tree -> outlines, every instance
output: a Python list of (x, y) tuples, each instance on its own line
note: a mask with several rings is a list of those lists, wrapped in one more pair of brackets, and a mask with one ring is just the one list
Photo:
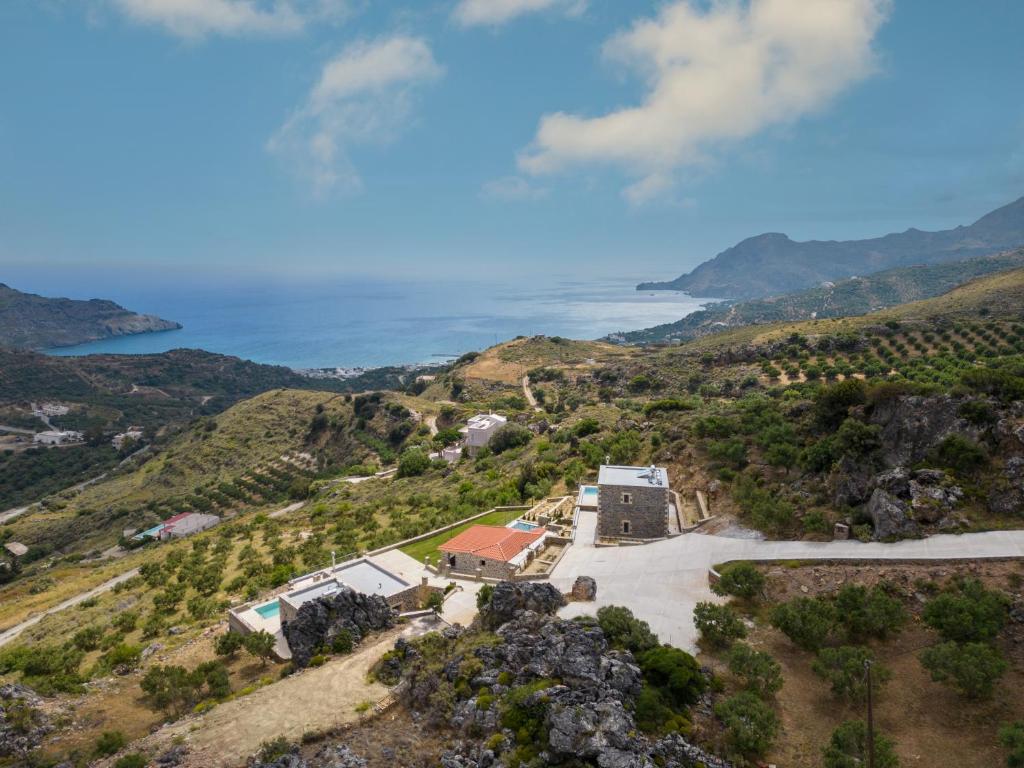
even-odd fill
[(843, 586), (837, 594), (835, 603), (839, 620), (846, 631), (849, 640), (860, 641), (870, 638), (885, 639), (889, 634), (898, 632), (906, 621), (907, 615), (901, 603), (888, 595), (879, 585), (869, 589), (861, 585), (848, 584)]
[(800, 597), (774, 607), (770, 618), (771, 624), (785, 634), (797, 646), (808, 651), (816, 651), (822, 647), (836, 626), (836, 612), (832, 604), (815, 598)]
[(874, 656), (868, 648), (861, 646), (842, 646), (838, 648), (822, 648), (812, 666), (813, 671), (830, 682), (833, 694), (852, 703), (860, 703), (866, 699), (867, 690), (866, 664), (872, 663), (872, 680), (876, 691), (890, 679), (891, 675), (887, 668), (874, 662)]
[(1007, 761), (1008, 768), (1024, 768), (1024, 721), (1015, 721), (1017, 722), (1003, 724), (998, 731), (999, 744), (1008, 750)]
[(715, 706), (715, 715), (724, 722), (728, 742), (733, 751), (744, 756), (760, 757), (770, 748), (777, 734), (779, 725), (777, 717), (772, 709), (756, 695), (748, 691), (744, 691), (733, 696)]
[(138, 645), (121, 643), (114, 646), (101, 657), (102, 665), (118, 674), (127, 674), (138, 668), (142, 657), (142, 648)]
[(637, 658), (645, 683), (653, 686), (661, 692), (669, 705), (678, 710), (694, 704), (705, 690), (707, 683), (695, 658), (683, 650), (667, 645), (663, 645), (640, 653)]
[(526, 445), (531, 441), (533, 434), (529, 429), (518, 424), (508, 423), (496, 430), (488, 443), (488, 447), (495, 454), (500, 454), (507, 450)]
[(730, 606), (719, 605), (709, 602), (698, 602), (694, 610), (694, 623), (704, 641), (714, 648), (722, 648), (730, 646), (733, 641), (746, 637), (746, 628), (738, 614)]
[(927, 602), (922, 615), (925, 623), (937, 631), (944, 640), (963, 643), (989, 641), (995, 638), (1005, 625), (1008, 612), (1008, 600), (1002, 593), (986, 589), (977, 579), (965, 579), (960, 583), (958, 592), (944, 592)]
[(275, 637), (266, 631), (262, 630), (245, 636), (243, 643), (246, 650), (251, 654), (259, 658), (265, 666), (268, 659), (273, 655), (276, 642)]
[(484, 584), (477, 593), (476, 602), (478, 610), (482, 610), (489, 605), (494, 591), (493, 585), (489, 584)]
[(850, 407), (862, 404), (866, 401), (866, 388), (863, 382), (854, 378), (848, 378), (841, 382), (822, 387), (815, 396), (814, 409), (814, 416), (818, 426), (824, 431), (832, 431), (839, 427), (848, 415)]
[(399, 460), (397, 475), (399, 477), (409, 477), (421, 475), (429, 469), (431, 462), (429, 457), (420, 448), (412, 447), (403, 451)]
[(947, 642), (925, 649), (920, 656), (921, 663), (930, 673), (933, 680), (951, 685), (966, 697), (978, 699), (988, 698), (992, 695), (996, 683), (1007, 670), (1008, 664), (997, 650), (984, 643), (974, 642), (961, 645), (954, 642)]
[(214, 647), (217, 655), (230, 658), (234, 657), (244, 644), (244, 636), (239, 632), (229, 631), (221, 635), (216, 639)]
[(746, 600), (751, 600), (761, 594), (765, 583), (765, 576), (750, 562), (735, 562), (722, 567), (719, 572), (721, 579), (711, 588), (715, 593), (721, 595), (731, 595)]
[(140, 687), (147, 695), (154, 706), (174, 714), (178, 714), (190, 705), (196, 693), (197, 686), (194, 678), (185, 668), (178, 666), (166, 666), (156, 665), (149, 669), (140, 683)]
[(619, 606), (606, 606), (599, 609), (597, 613), (598, 623), (610, 645), (615, 648), (628, 650), (634, 653), (639, 653), (654, 648), (658, 646), (658, 638), (651, 630), (647, 622), (635, 618), (629, 609)]
[[(843, 723), (834, 731), (828, 744), (823, 751), (823, 768), (862, 768), (867, 764), (868, 750), (868, 737), (866, 724), (862, 721), (848, 721)], [(891, 740), (877, 733), (874, 736), (874, 759), (875, 768), (898, 768), (899, 762)]]
[(103, 757), (112, 755), (119, 751), (127, 742), (127, 739), (123, 733), (119, 731), (104, 731), (97, 739), (94, 749), (94, 754), (99, 757)]
[(746, 643), (736, 642), (728, 652), (728, 664), (730, 672), (742, 681), (745, 687), (763, 698), (767, 698), (780, 690), (783, 684), (782, 668), (768, 653), (756, 650)]

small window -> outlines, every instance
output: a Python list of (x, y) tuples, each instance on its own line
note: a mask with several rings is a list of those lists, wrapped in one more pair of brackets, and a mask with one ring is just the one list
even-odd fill
[(486, 561), (484, 560), (480, 560), (480, 567), (485, 567), (486, 565)]
[(622, 521), (622, 533), (628, 535), (630, 532), (630, 521)]
[(622, 504), (632, 504), (632, 494), (628, 493), (622, 493)]

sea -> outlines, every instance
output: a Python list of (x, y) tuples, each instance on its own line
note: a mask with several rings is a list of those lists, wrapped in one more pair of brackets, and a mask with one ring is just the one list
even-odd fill
[(635, 291), (636, 277), (582, 279), (570, 277), (537, 279), (395, 281), (360, 278), (281, 279), (270, 276), (198, 276), (185, 273), (146, 278), (100, 279), (81, 274), (62, 278), (51, 271), (45, 279), (11, 276), (12, 287), (45, 295), (75, 298), (108, 298), (136, 312), (154, 315), (183, 324), (180, 330), (129, 336), (52, 350), (54, 355), (81, 355), (95, 353), (142, 354), (181, 348), (196, 348), (298, 369), (371, 367), (442, 362), (520, 335), (555, 335), (578, 339), (595, 339), (614, 333), (675, 321), (713, 301), (672, 291)]

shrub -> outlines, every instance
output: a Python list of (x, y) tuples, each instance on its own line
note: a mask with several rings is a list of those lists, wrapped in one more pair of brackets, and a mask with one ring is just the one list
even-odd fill
[(122, 757), (114, 763), (114, 768), (145, 768), (149, 762), (147, 757), (140, 753), (132, 753)]
[(808, 651), (816, 651), (822, 647), (836, 626), (836, 610), (831, 604), (814, 598), (800, 597), (777, 606), (773, 609), (770, 620), (772, 625), (784, 633), (797, 646)]
[(663, 645), (643, 652), (637, 655), (637, 661), (642, 671), (645, 683), (654, 687), (664, 696), (667, 703), (677, 711), (695, 703), (706, 688), (706, 681), (695, 658), (683, 650), (667, 645)]
[(114, 646), (101, 657), (101, 663), (107, 668), (119, 674), (126, 674), (138, 668), (142, 657), (142, 648), (138, 645), (121, 643)]
[(1015, 721), (1017, 722), (1003, 724), (999, 730), (998, 736), (1000, 745), (1008, 750), (1007, 761), (1008, 768), (1024, 768), (1024, 721)]
[(478, 592), (476, 598), (476, 602), (478, 610), (482, 610), (490, 604), (494, 589), (493, 585), (489, 584), (484, 584)]
[(101, 627), (93, 627), (83, 628), (75, 633), (72, 639), (73, 645), (80, 650), (85, 651), (93, 651), (98, 647), (104, 633)]
[[(352, 652), (354, 645), (352, 634), (346, 630), (342, 630), (332, 639), (331, 646), (332, 652), (338, 654), (347, 654)], [(431, 593), (434, 595), (439, 595), (439, 593)]]
[(95, 755), (101, 757), (113, 755), (121, 749), (127, 742), (125, 735), (119, 731), (104, 731), (97, 739), (93, 750)]
[(989, 641), (995, 638), (1005, 625), (1008, 611), (1008, 600), (1002, 593), (986, 589), (977, 579), (966, 579), (960, 583), (958, 591), (942, 593), (927, 603), (922, 614), (924, 621), (941, 635), (944, 640), (964, 643), (969, 642)]
[(861, 646), (844, 646), (837, 648), (824, 648), (819, 651), (818, 656), (812, 666), (815, 673), (829, 681), (833, 695), (845, 699), (851, 703), (859, 703), (866, 699), (867, 691), (866, 666), (872, 664), (872, 682), (876, 689), (886, 683), (891, 676), (888, 669), (874, 662), (874, 656), (868, 648)]
[(828, 385), (820, 388), (814, 398), (814, 416), (817, 426), (824, 431), (832, 431), (839, 427), (848, 416), (849, 410), (852, 406), (863, 404), (866, 400), (866, 388), (863, 382), (858, 379), (850, 379)]
[(527, 445), (532, 439), (532, 433), (527, 427), (512, 423), (508, 423), (496, 430), (487, 445), (494, 454), (500, 454), (511, 449)]
[(720, 579), (711, 589), (718, 595), (730, 595), (747, 600), (751, 600), (761, 594), (765, 583), (765, 577), (751, 562), (736, 562), (723, 566), (719, 571)]
[(263, 630), (245, 636), (243, 643), (246, 650), (252, 655), (257, 657), (265, 664), (273, 654), (276, 641), (273, 635)]
[(694, 610), (694, 623), (704, 641), (713, 648), (721, 648), (728, 647), (733, 641), (746, 637), (746, 628), (738, 614), (728, 606), (723, 606), (708, 602), (698, 602)]
[(730, 672), (742, 681), (745, 687), (763, 698), (770, 696), (779, 691), (783, 685), (782, 668), (768, 653), (755, 650), (746, 643), (735, 642), (728, 654), (728, 664)]
[(614, 648), (628, 650), (634, 653), (639, 653), (654, 648), (658, 646), (658, 638), (651, 630), (647, 622), (635, 618), (629, 609), (618, 606), (606, 606), (599, 609), (597, 613), (598, 623), (610, 645)]
[(281, 736), (272, 740), (264, 741), (261, 745), (258, 754), (260, 762), (265, 763), (271, 763), (288, 754), (292, 751), (291, 745), (285, 737)]
[(673, 731), (685, 731), (689, 729), (690, 723), (684, 715), (675, 711), (666, 703), (662, 694), (659, 690), (649, 685), (644, 685), (641, 690), (635, 702), (634, 713), (635, 722), (640, 729), (646, 733), (657, 734)]
[(736, 437), (712, 442), (707, 447), (708, 456), (713, 460), (737, 469), (742, 469), (747, 463), (747, 449), (743, 440)]
[(992, 695), (996, 683), (1007, 670), (1008, 664), (997, 650), (984, 643), (973, 642), (960, 645), (954, 642), (947, 642), (926, 649), (921, 653), (920, 660), (922, 664), (930, 673), (933, 680), (951, 685), (964, 695), (974, 699), (988, 698)]
[(399, 460), (398, 467), (397, 476), (401, 478), (421, 475), (429, 469), (431, 462), (427, 454), (423, 450), (413, 447), (403, 451)]
[(752, 692), (741, 692), (720, 703), (715, 706), (715, 714), (725, 724), (727, 741), (734, 752), (744, 756), (761, 757), (773, 744), (779, 728), (778, 720), (773, 710)]
[(973, 474), (987, 463), (987, 454), (982, 448), (970, 440), (960, 435), (955, 434), (947, 437), (937, 446), (930, 457), (934, 463), (965, 476)]
[(219, 636), (216, 640), (214, 646), (217, 655), (227, 657), (232, 657), (244, 646), (244, 636), (239, 632), (229, 631)]
[[(867, 764), (868, 756), (868, 736), (866, 724), (862, 721), (848, 721), (841, 724), (833, 733), (828, 744), (823, 751), (823, 768), (861, 768)], [(874, 768), (898, 768), (899, 764), (892, 741), (876, 732), (874, 738)]]
[(836, 597), (836, 607), (839, 620), (843, 626), (849, 639), (859, 641), (869, 638), (885, 639), (890, 633), (898, 632), (906, 621), (907, 615), (901, 603), (897, 600), (888, 596), (879, 585), (869, 589), (860, 585), (847, 584), (841, 588)]

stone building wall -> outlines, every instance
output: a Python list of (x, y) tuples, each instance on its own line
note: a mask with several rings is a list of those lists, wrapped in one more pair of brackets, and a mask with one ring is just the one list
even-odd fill
[[(450, 564), (450, 571), (455, 572), (475, 575), (478, 569), (482, 569), (482, 575), (489, 578), (508, 579), (511, 573), (509, 564), (503, 561), (480, 557), (471, 553), (455, 553), (451, 555), (442, 552), (442, 566)], [(454, 564), (451, 563), (454, 556)]]
[[(665, 537), (668, 533), (667, 520), (669, 497), (668, 488), (663, 486), (625, 486), (603, 485), (599, 487), (598, 508), (598, 535), (603, 538), (654, 539)], [(632, 503), (623, 503), (623, 494), (629, 494)], [(623, 522), (629, 522), (629, 533), (624, 532)]]

